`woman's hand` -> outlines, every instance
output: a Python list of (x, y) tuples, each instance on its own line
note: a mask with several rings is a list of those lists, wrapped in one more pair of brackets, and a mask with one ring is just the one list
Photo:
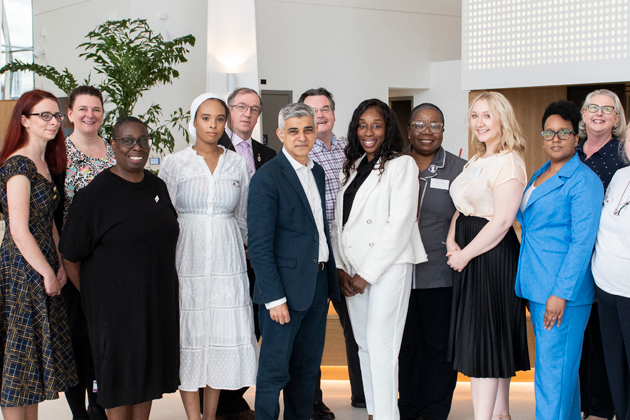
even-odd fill
[(447, 264), (456, 271), (460, 272), (466, 267), (470, 260), (460, 248), (451, 252), (447, 252), (446, 256), (448, 257)]
[(449, 252), (450, 253), (456, 251), (461, 251), (461, 249), (455, 240), (447, 239), (446, 243), (447, 253), (447, 257)]
[[(46, 294), (50, 296), (57, 296), (60, 294), (61, 288), (57, 277), (52, 268), (42, 275)], [(65, 270), (64, 275), (65, 277)]]
[(340, 290), (343, 295), (347, 297), (352, 297), (357, 293), (353, 289), (351, 284), (352, 280), (349, 274), (344, 271), (340, 269), (337, 269), (338, 281)]
[(356, 293), (363, 294), (366, 288), (369, 284), (369, 282), (368, 282), (364, 279), (357, 273), (352, 277), (351, 282), (352, 288), (356, 295)]
[(65, 269), (62, 262), (60, 262), (59, 268), (57, 272), (57, 280), (61, 288), (63, 288), (67, 282), (67, 273), (66, 275)]
[(564, 311), (566, 304), (566, 300), (555, 296), (551, 295), (548, 299), (546, 303), (545, 313), (544, 318), (543, 325), (545, 329), (551, 330), (556, 322), (557, 320), (557, 326), (560, 327), (563, 316)]

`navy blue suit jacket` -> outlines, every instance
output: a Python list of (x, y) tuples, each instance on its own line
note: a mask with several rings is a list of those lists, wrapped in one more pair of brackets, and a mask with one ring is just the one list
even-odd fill
[[(309, 203), (296, 173), (284, 153), (280, 152), (277, 156), (256, 171), (250, 182), (248, 204), (248, 252), (256, 277), (253, 301), (258, 304), (264, 304), (286, 297), (290, 310), (302, 311), (307, 310), (311, 305), (315, 291), (318, 273), (319, 239), (317, 227)], [(321, 166), (315, 163), (312, 171), (319, 190), (329, 251), (328, 269), (328, 297), (339, 300), (339, 291), (335, 264), (330, 239), (325, 207), (325, 173)]]

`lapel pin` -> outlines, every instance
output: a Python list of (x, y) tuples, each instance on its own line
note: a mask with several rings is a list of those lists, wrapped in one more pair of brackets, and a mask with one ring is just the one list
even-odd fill
[(257, 161), (260, 162), (261, 162), (261, 158), (260, 154), (257, 154)]
[(428, 167), (429, 172), (433, 174), (437, 173), (437, 169), (438, 169), (436, 165), (434, 164), (433, 164)]

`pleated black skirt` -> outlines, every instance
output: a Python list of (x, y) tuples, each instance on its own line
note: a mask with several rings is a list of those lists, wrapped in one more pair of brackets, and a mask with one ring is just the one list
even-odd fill
[[(514, 289), (519, 255), (519, 241), (512, 227), (503, 240), (493, 249), (471, 260), (463, 270), (455, 273), (453, 292), (453, 300), (448, 354), (456, 370), (470, 377), (485, 378), (507, 378), (515, 376), (516, 371), (530, 369), (527, 341), (525, 304), (524, 300), (516, 296)], [(462, 249), (475, 238), (488, 221), (482, 218), (460, 215), (456, 223), (456, 241)]]

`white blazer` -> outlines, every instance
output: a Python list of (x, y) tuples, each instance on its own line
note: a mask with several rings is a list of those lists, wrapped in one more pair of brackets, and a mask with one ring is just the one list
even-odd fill
[(376, 283), (386, 270), (394, 264), (410, 263), (415, 264), (427, 261), (427, 256), (420, 235), (418, 226), (419, 172), (415, 161), (409, 156), (402, 156), (386, 162), (382, 176), (379, 170), (380, 162), (376, 163), (375, 168), (357, 191), (346, 225), (342, 227), (343, 215), (343, 197), (346, 190), (356, 175), (356, 168), (363, 158), (357, 160), (353, 166), (348, 180), (343, 185), (343, 173), (341, 173), (342, 183), (338, 195), (331, 237), (333, 250), (337, 267), (350, 274), (352, 268), (363, 278), (370, 283)]

